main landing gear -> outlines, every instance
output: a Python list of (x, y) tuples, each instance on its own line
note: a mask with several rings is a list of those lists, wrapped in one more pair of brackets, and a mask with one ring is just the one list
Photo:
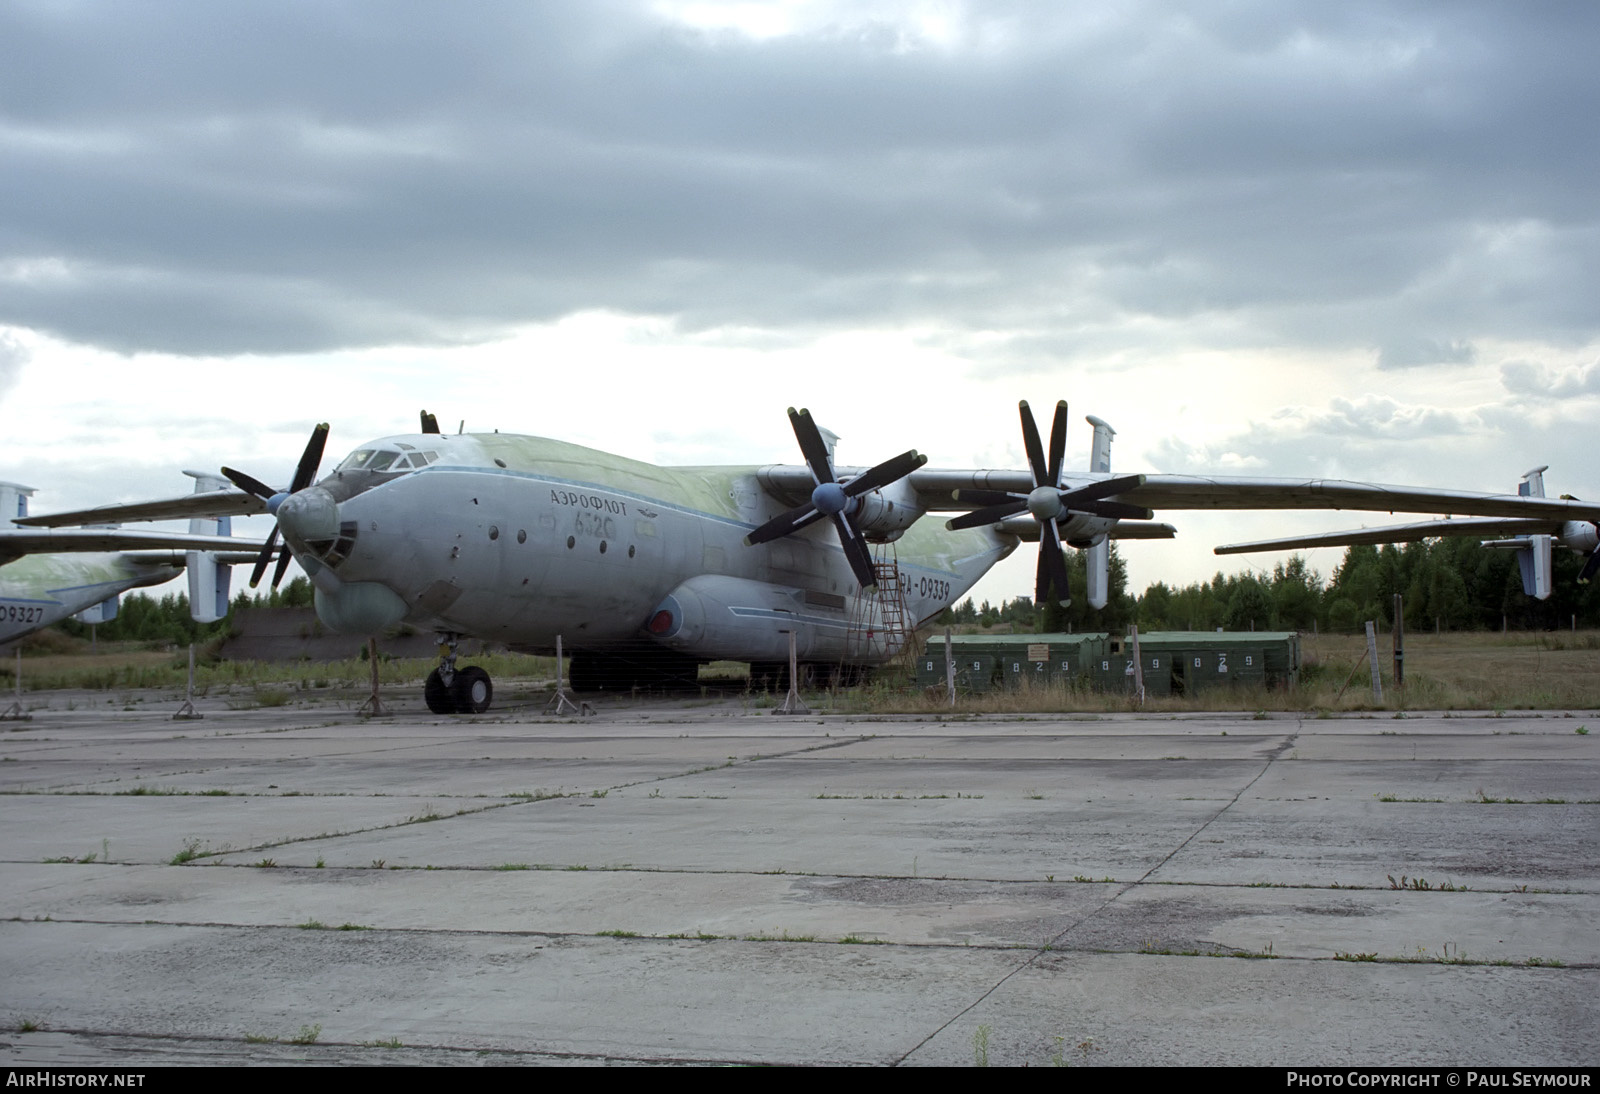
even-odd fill
[(445, 635), (440, 644), (444, 650), (439, 667), (430, 672), (424, 684), (424, 699), (429, 710), (436, 714), (480, 714), (489, 710), (493, 695), (492, 681), (488, 673), (478, 666), (456, 667), (458, 635)]

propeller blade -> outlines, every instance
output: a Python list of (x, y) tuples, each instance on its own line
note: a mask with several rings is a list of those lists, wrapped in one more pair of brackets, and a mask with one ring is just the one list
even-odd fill
[(290, 488), (290, 493), (294, 493), (310, 485), (314, 479), (323, 454), (326, 441), (330, 428), (328, 423), (321, 423), (315, 426), (304, 450)]
[(1025, 495), (1019, 495), (1001, 491), (974, 489), (961, 489), (953, 492), (952, 496), (954, 501), (975, 506), (988, 506), (1004, 504), (1009, 501), (1016, 500), (1025, 502)]
[(1072, 510), (1097, 516), (1121, 520), (1151, 520), (1154, 516), (1153, 510), (1118, 502), (1104, 501), (1073, 502)]
[(821, 519), (825, 515), (809, 502), (792, 509), (769, 521), (746, 536), (745, 541), (747, 545), (756, 545), (774, 540), (800, 530)]
[(844, 553), (863, 592), (870, 593), (876, 591), (876, 575), (865, 542), (841, 513), (832, 518), (837, 529)]
[(1024, 400), (1019, 402), (1019, 411), (1025, 448), (1033, 481), (1035, 487), (1046, 484), (1049, 470), (1045, 461), (1039, 435), (1028, 403)]
[(1102, 499), (1126, 492), (1144, 484), (1147, 476), (1136, 474), (1107, 479), (1061, 493), (1062, 504), (1075, 509), (1079, 500), (1086, 501)]
[(1046, 521), (1041, 524), (1040, 548), (1036, 573), (1036, 586), (1035, 605), (1045, 604), (1050, 596), (1050, 588), (1054, 587), (1057, 601), (1062, 607), (1070, 606), (1071, 601), (1069, 576), (1058, 532), (1054, 522)]
[(788, 412), (794, 432), (808, 466), (818, 484), (836, 481), (833, 472), (826, 445), (808, 410), (804, 409), (797, 411), (791, 407)]
[(1067, 403), (1063, 400), (1057, 403), (1051, 429), (1050, 456), (1048, 471), (1048, 484), (1054, 487), (1061, 486), (1061, 474), (1066, 440), (1067, 418)]
[(254, 565), (249, 583), (250, 588), (256, 588), (259, 584), (260, 580), (273, 556), (276, 547), (278, 543), (279, 533), (275, 523), (268, 538)]
[(912, 449), (879, 464), (844, 484), (845, 495), (853, 498), (899, 480), (927, 463), (928, 458)]
[(1021, 499), (1011, 499), (1004, 503), (978, 509), (954, 518), (946, 522), (946, 527), (951, 530), (960, 530), (993, 524), (1026, 509), (1026, 501)]
[(1600, 549), (1588, 555), (1586, 561), (1577, 578), (1578, 584), (1587, 583), (1600, 568)]
[(292, 553), (286, 548), (280, 552), (270, 588), (276, 589), (280, 584), (292, 557)]
[(242, 472), (226, 467), (221, 467), (222, 474), (242, 490), (265, 501), (276, 495), (277, 491), (251, 476)]

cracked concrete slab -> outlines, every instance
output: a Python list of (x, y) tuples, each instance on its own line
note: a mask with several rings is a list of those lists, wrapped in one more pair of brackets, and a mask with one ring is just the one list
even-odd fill
[(400, 694), (394, 718), (363, 721), (349, 704), (229, 711), (213, 699), (203, 722), (175, 723), (148, 702), (42, 710), (26, 730), (0, 735), (0, 1018), (0, 1060), (9, 1063), (972, 1063), (981, 1033), (991, 1063), (1592, 1064), (1600, 954), (1597, 934), (1600, 744), (1565, 716), (1346, 718), (1241, 715), (940, 718), (773, 717), (744, 705), (619, 704), (593, 719), (546, 719), (527, 706), (484, 718), (439, 719)]

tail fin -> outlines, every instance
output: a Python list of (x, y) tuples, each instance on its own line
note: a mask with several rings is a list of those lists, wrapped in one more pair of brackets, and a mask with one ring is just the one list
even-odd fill
[(1091, 414), (1085, 419), (1094, 429), (1092, 450), (1089, 470), (1093, 472), (1109, 472), (1111, 441), (1116, 432), (1109, 424)]
[[(1088, 600), (1094, 609), (1102, 609), (1108, 604), (1109, 580), (1109, 538), (1103, 536), (1088, 548), (1085, 556)], [(1091, 472), (1109, 472), (1111, 443), (1116, 431), (1103, 420), (1091, 415), (1085, 418), (1094, 429), (1090, 465)]]
[(14, 527), (13, 522), (28, 516), (29, 498), (35, 491), (33, 488), (10, 482), (0, 482), (0, 528)]
[(1547, 599), (1552, 593), (1551, 574), (1552, 535), (1533, 535), (1526, 538), (1526, 545), (1518, 548), (1517, 557), (1521, 574), (1524, 593), (1531, 597), (1542, 600)]
[(120, 599), (120, 594), (113, 596), (102, 602), (74, 614), (73, 618), (85, 624), (97, 625), (110, 622), (117, 617)]
[[(1526, 544), (1517, 548), (1517, 555), (1524, 593), (1536, 599), (1547, 599), (1551, 594), (1551, 559), (1552, 537), (1548, 535), (1520, 537)], [(1543, 472), (1549, 468), (1547, 464), (1525, 472), (1518, 486), (1518, 496), (1544, 498)]]
[(1088, 601), (1094, 609), (1103, 609), (1108, 602), (1109, 578), (1109, 554), (1110, 544), (1109, 537), (1102, 537), (1088, 548), (1085, 557)]
[[(232, 566), (219, 562), (215, 553), (207, 551), (191, 551), (186, 553), (186, 566), (191, 617), (197, 622), (208, 623), (223, 618), (228, 612)], [(196, 518), (189, 521), (190, 534), (231, 535), (231, 517)], [(229, 484), (226, 480), (209, 472), (184, 471), (196, 480), (195, 493), (225, 489)]]

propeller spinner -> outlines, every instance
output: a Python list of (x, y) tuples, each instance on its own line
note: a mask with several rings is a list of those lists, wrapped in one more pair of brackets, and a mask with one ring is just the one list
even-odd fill
[[(227, 467), (221, 468), (222, 474), (242, 490), (264, 500), (269, 512), (276, 516), (279, 508), (287, 498), (310, 485), (315, 478), (322, 456), (330, 426), (326, 422), (315, 426), (301, 457), (288, 491), (277, 491), (249, 475)], [(253, 589), (257, 586), (278, 545), (279, 529), (276, 522), (267, 541), (255, 563), (249, 583)], [(280, 554), (270, 587), (275, 588), (280, 584), (292, 555), (286, 547)]]
[(851, 522), (856, 498), (901, 479), (927, 462), (927, 457), (910, 450), (881, 463), (843, 483), (837, 480), (826, 445), (808, 410), (791, 408), (787, 410), (794, 432), (816, 485), (809, 501), (774, 518), (748, 535), (745, 542), (750, 545), (765, 543), (794, 533), (825, 517), (833, 521), (846, 557), (860, 586), (867, 593), (876, 589), (876, 576), (862, 533)]
[(989, 525), (1026, 511), (1032, 514), (1040, 524), (1040, 545), (1036, 576), (1035, 604), (1045, 604), (1053, 585), (1061, 606), (1071, 605), (1069, 581), (1057, 520), (1074, 512), (1106, 518), (1148, 520), (1153, 515), (1150, 509), (1104, 499), (1144, 484), (1144, 475), (1132, 475), (1106, 479), (1070, 490), (1062, 488), (1062, 465), (1066, 440), (1067, 402), (1058, 401), (1052, 423), (1048, 464), (1028, 402), (1019, 402), (1020, 419), (1033, 487), (1029, 494), (980, 490), (957, 490), (955, 500), (982, 506), (947, 522), (948, 529), (957, 530)]

